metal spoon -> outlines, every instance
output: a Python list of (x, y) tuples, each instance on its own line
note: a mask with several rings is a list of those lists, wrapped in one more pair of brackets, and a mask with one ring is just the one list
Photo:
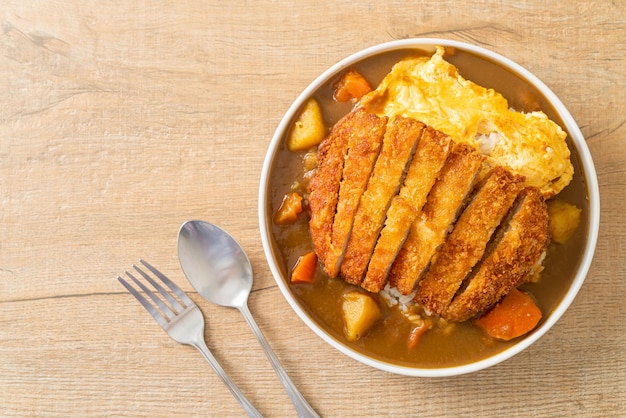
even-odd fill
[(243, 315), (261, 345), (293, 403), (299, 417), (319, 417), (295, 386), (278, 360), (258, 327), (247, 306), (248, 297), (252, 286), (253, 277), (251, 265), (247, 256), (239, 244), (224, 230), (212, 224), (201, 221), (188, 221), (181, 226), (178, 237), (178, 252), (180, 264), (187, 278), (200, 295), (212, 303), (226, 307), (237, 308)]

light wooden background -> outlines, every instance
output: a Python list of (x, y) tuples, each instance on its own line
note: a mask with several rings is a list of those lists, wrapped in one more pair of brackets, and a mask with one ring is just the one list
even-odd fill
[[(191, 291), (180, 270), (175, 247), (178, 228), (186, 219), (197, 218), (219, 223), (241, 242), (251, 259), (256, 276), (249, 307), (274, 350), (306, 398), (323, 416), (482, 416), (576, 416), (605, 417), (626, 415), (626, 264), (624, 260), (626, 192), (626, 4), (623, 0), (603, 1), (324, 1), (117, 1), (111, 2), (6, 0), (0, 8), (0, 330), (0, 416), (241, 416), (243, 411), (196, 350), (175, 344), (114, 279), (142, 256)], [(257, 221), (257, 188), (264, 154), (276, 126), (293, 99), (321, 72), (341, 59), (365, 47), (396, 39), (428, 36), (460, 40), (487, 47), (529, 68), (559, 96), (582, 128), (597, 167), (602, 198), (601, 230), (595, 260), (584, 286), (568, 312), (548, 334), (523, 353), (496, 367), (472, 375), (435, 379), (408, 378), (374, 370), (352, 360), (325, 344), (297, 318), (276, 287), (263, 255)], [(214, 354), (262, 413), (268, 416), (293, 416), (294, 410), (248, 326), (237, 311), (212, 306), (191, 293), (207, 317), (206, 339)]]

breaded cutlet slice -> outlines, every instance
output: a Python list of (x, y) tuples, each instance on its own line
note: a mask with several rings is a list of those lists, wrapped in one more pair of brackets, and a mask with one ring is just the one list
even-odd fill
[(488, 243), (494, 232), (513, 204), (517, 195), (523, 187), (524, 177), (513, 174), (505, 168), (498, 166), (492, 170), (478, 188), (469, 204), (460, 216), (452, 231), (433, 260), (430, 267), (419, 283), (417, 292), (414, 300), (432, 313), (440, 314), (447, 308), (463, 281), (483, 256)]
[(385, 287), (387, 277), (392, 264), (408, 235), (411, 225), (416, 218), (417, 214), (412, 205), (403, 198), (399, 196), (395, 196), (392, 200), (391, 204), (387, 212), (387, 217), (371, 258), (368, 265), (366, 274), (360, 286), (369, 292), (378, 293)]
[(397, 116), (390, 119), (384, 136), (380, 154), (376, 162), (365, 190), (361, 197), (354, 219), (353, 227), (348, 239), (340, 270), (344, 280), (355, 285), (360, 285), (376, 243), (392, 198), (398, 192), (403, 177), (424, 129), (425, 125), (413, 119)]
[(331, 233), (338, 202), (340, 185), (344, 169), (344, 162), (350, 143), (358, 143), (361, 139), (370, 137), (373, 131), (384, 130), (387, 118), (381, 118), (361, 110), (357, 110), (349, 113), (336, 123), (330, 133), (320, 144), (318, 148), (318, 166), (310, 181), (308, 188), (309, 196), (310, 219), (309, 226), (314, 249), (320, 260), (325, 266), (328, 261), (328, 257), (333, 253), (331, 239)]
[[(362, 116), (360, 125), (356, 126), (348, 140), (348, 148), (344, 163), (343, 173), (339, 188), (338, 201), (330, 235), (331, 245), (330, 249), (326, 255), (324, 261), (325, 270), (330, 277), (336, 277), (339, 272), (339, 268), (353, 224), (360, 198), (366, 187), (376, 161), (380, 152), (386, 130), (387, 117), (375, 119), (370, 115)], [(359, 109), (355, 112), (362, 113)]]
[(442, 169), (439, 179), (434, 185), (421, 212), (411, 226), (408, 236), (397, 256), (389, 273), (390, 284), (403, 294), (407, 295), (413, 292), (418, 281), (438, 249), (443, 243), (462, 206), (465, 199), (472, 189), (484, 161), (484, 157), (468, 145), (460, 143), (454, 147)]
[(387, 217), (371, 258), (366, 275), (361, 285), (365, 289), (374, 293), (380, 292), (385, 286), (390, 268), (408, 235), (411, 225), (426, 201), (428, 194), (435, 182), (450, 152), (451, 146), (451, 141), (450, 137), (430, 127), (426, 127), (419, 142), (398, 196), (394, 198), (387, 212)]
[(455, 297), (443, 315), (446, 320), (459, 322), (467, 320), (487, 309), (496, 303), (512, 289), (520, 285), (523, 281), (537, 266), (541, 261), (550, 241), (549, 217), (546, 204), (540, 190), (535, 187), (526, 187), (519, 195), (512, 211), (518, 210), (511, 217), (494, 249), (487, 255), (463, 291)]

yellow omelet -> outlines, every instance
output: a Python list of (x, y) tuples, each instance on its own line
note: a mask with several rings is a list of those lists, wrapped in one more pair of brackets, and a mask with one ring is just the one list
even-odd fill
[(447, 134), (456, 142), (467, 143), (484, 154), (491, 165), (502, 165), (526, 177), (526, 184), (538, 187), (546, 198), (557, 194), (571, 182), (573, 174), (573, 167), (570, 160), (570, 152), (565, 141), (566, 133), (541, 111), (523, 113), (510, 109), (507, 100), (495, 90), (485, 88), (463, 78), (455, 66), (444, 60), (444, 48), (439, 47), (432, 57), (410, 57), (397, 63), (376, 89), (362, 98), (360, 104), (368, 112), (391, 117), (397, 115), (414, 118)]

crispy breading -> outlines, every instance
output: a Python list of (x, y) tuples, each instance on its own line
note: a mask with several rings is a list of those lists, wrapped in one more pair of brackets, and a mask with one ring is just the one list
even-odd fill
[(354, 224), (350, 234), (341, 266), (341, 275), (348, 283), (359, 285), (365, 272), (381, 229), (392, 198), (398, 191), (406, 169), (413, 155), (424, 128), (423, 124), (415, 120), (398, 116), (392, 118), (389, 122), (384, 136), (380, 154), (375, 164), (365, 191), (361, 196), (358, 208), (354, 217)]
[(502, 167), (498, 166), (490, 172), (487, 177), (478, 188), (470, 203), (460, 216), (454, 228), (441, 248), (426, 274), (419, 283), (415, 299), (418, 303), (432, 313), (440, 314), (446, 309), (465, 278), (482, 257), (493, 233), (509, 210), (519, 192), (523, 188), (524, 177), (514, 174)]
[(395, 287), (403, 294), (407, 295), (413, 292), (417, 283), (423, 272), (428, 266), (432, 257), (443, 243), (462, 206), (465, 199), (472, 189), (477, 175), (481, 169), (484, 157), (467, 145), (463, 144), (457, 144), (449, 156), (442, 170), (440, 178), (433, 187), (421, 213), (413, 223), (407, 239), (395, 260), (389, 273), (390, 284)]
[(418, 211), (422, 209), (426, 201), (427, 197), (448, 157), (452, 147), (452, 142), (449, 136), (430, 127), (426, 127), (405, 178), (404, 183), (400, 191), (400, 195), (412, 205), (414, 209)]
[(466, 287), (452, 302), (443, 314), (444, 318), (451, 321), (464, 321), (471, 318), (495, 304), (512, 289), (520, 285), (541, 261), (550, 241), (549, 219), (546, 204), (539, 189), (534, 187), (528, 187), (521, 192), (514, 207), (517, 212), (513, 214), (500, 239), (493, 250), (486, 256)]
[[(337, 253), (332, 244), (331, 236), (333, 224), (339, 200), (340, 186), (344, 172), (344, 162), (350, 146), (354, 147), (355, 152), (361, 150), (360, 146), (353, 145), (363, 142), (383, 131), (387, 121), (386, 117), (379, 118), (361, 110), (357, 110), (348, 114), (336, 123), (329, 135), (321, 142), (318, 148), (318, 166), (310, 181), (308, 189), (309, 193), (308, 199), (311, 216), (309, 225), (314, 249), (322, 263), (326, 266), (332, 261), (331, 257)], [(366, 182), (369, 175), (369, 171), (363, 176)]]
[(336, 277), (339, 271), (340, 264), (352, 229), (355, 214), (357, 210), (360, 198), (364, 191), (370, 178), (371, 173), (380, 151), (386, 128), (387, 118), (374, 119), (366, 116), (364, 123), (358, 127), (358, 133), (350, 136), (348, 143), (348, 149), (344, 164), (343, 174), (340, 185), (336, 213), (333, 221), (331, 235), (331, 246), (325, 257), (324, 263), (326, 272), (332, 277)]
[(386, 219), (368, 266), (366, 274), (361, 286), (365, 289), (371, 292), (376, 293), (380, 292), (385, 286), (387, 276), (392, 264), (408, 235), (411, 225), (418, 214), (406, 200), (399, 196), (395, 196), (388, 210)]
[(422, 135), (398, 196), (394, 198), (388, 211), (386, 220), (377, 242), (364, 280), (361, 285), (366, 290), (376, 293), (384, 288), (390, 268), (407, 237), (412, 223), (421, 209), (449, 154), (451, 140), (448, 136), (427, 126)]
[(328, 257), (335, 253), (331, 239), (332, 227), (339, 198), (339, 189), (343, 172), (344, 162), (349, 144), (359, 142), (361, 138), (367, 138), (370, 134), (372, 127), (378, 127), (386, 124), (387, 118), (369, 114), (360, 110), (349, 113), (336, 123), (330, 133), (320, 144), (318, 148), (318, 166), (309, 183), (308, 189), (309, 193), (309, 206), (311, 214), (309, 225), (313, 247), (321, 262), (325, 265), (328, 261)]

